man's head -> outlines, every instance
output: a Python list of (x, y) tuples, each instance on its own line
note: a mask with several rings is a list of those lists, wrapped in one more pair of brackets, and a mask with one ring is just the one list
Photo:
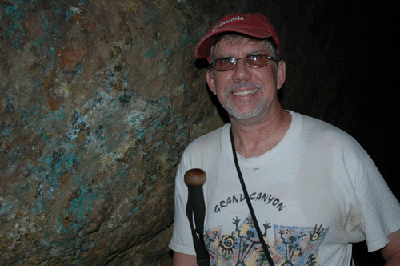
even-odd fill
[[(271, 58), (262, 58), (261, 57), (262, 61), (258, 60), (258, 62), (266, 62), (267, 65), (272, 60), (276, 68), (278, 68), (278, 63), (280, 60), (280, 52), (272, 37), (266, 38), (257, 38), (239, 33), (233, 32), (229, 32), (227, 33), (223, 33), (216, 37), (213, 42), (210, 49), (210, 55), (208, 59), (210, 66), (210, 70), (218, 69), (218, 64), (222, 63), (216, 58), (214, 54), (214, 49), (215, 51), (217, 45), (223, 40), (228, 40), (229, 43), (235, 43), (239, 42), (244, 39), (248, 39), (251, 42), (257, 43), (258, 42), (262, 43), (269, 49), (268, 55)], [(249, 61), (249, 57), (244, 61), (251, 66), (254, 64), (251, 63), (256, 63), (256, 61)], [(212, 71), (211, 74), (214, 78), (214, 71)], [(217, 62), (214, 61), (217, 59)], [(259, 66), (263, 66), (262, 64)], [(257, 66), (257, 64), (254, 65)]]
[(261, 118), (281, 108), (277, 99), (277, 92), (285, 81), (286, 73), (285, 62), (279, 59), (281, 52), (277, 35), (273, 27), (264, 16), (258, 14), (242, 15), (227, 15), (207, 32), (206, 36), (199, 44), (195, 53), (196, 57), (209, 59), (211, 69), (207, 73), (206, 78), (211, 91), (215, 94), (222, 105), (233, 119), (244, 119)]
[(216, 42), (214, 41), (222, 35), (228, 33), (236, 33), (259, 39), (269, 39), (278, 50), (279, 57), (281, 57), (282, 53), (278, 36), (273, 26), (265, 16), (261, 14), (231, 14), (223, 17), (217, 24), (207, 31), (206, 35), (199, 43), (195, 51), (195, 58), (207, 58), (210, 62), (211, 48)]

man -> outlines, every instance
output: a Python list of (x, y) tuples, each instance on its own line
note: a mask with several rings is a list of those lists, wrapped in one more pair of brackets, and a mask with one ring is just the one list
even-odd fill
[(175, 225), (170, 247), (174, 252), (174, 265), (197, 265), (189, 221), (185, 214), (188, 191), (183, 179), (186, 171), (193, 168), (203, 169), (207, 174), (207, 180), (203, 187), (207, 212), (204, 224), (204, 238), (210, 257), (211, 265), (271, 265), (270, 260), (276, 265), (351, 265), (351, 243), (366, 240), (369, 251), (381, 250), (388, 265), (400, 265), (400, 206), (369, 157), (355, 140), (337, 128), (315, 119), (282, 109), (277, 97), (277, 92), (285, 82), (286, 66), (281, 57), (280, 43), (273, 27), (262, 14), (236, 14), (226, 16), (206, 33), (195, 52), (196, 58), (207, 58), (212, 65), (206, 74), (207, 84), (230, 116), (230, 123), (192, 142), (185, 151), (177, 173), (175, 189)]

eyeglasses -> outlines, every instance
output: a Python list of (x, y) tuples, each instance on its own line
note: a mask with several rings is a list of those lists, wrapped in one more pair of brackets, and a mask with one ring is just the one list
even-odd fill
[(251, 54), (253, 55), (248, 55), (244, 58), (218, 58), (213, 61), (215, 62), (210, 64), (210, 69), (214, 69), (218, 71), (226, 71), (234, 69), (239, 59), (244, 59), (245, 63), (248, 67), (254, 68), (263, 67), (269, 64), (269, 60), (274, 60), (272, 61), (279, 62), (273, 57), (271, 57), (266, 54)]

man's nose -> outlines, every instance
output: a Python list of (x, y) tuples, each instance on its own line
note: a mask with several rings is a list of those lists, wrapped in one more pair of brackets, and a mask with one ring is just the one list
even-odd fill
[(240, 82), (245, 80), (249, 80), (251, 76), (250, 70), (248, 66), (246, 65), (245, 60), (244, 58), (241, 58), (237, 59), (236, 65), (234, 69), (233, 76), (233, 80), (236, 82)]

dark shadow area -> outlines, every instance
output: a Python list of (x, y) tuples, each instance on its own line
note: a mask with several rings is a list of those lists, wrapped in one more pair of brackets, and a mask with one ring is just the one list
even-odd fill
[(201, 69), (203, 69), (208, 68), (209, 64), (207, 60), (208, 59), (202, 58), (204, 59), (196, 59), (194, 64), (196, 68), (200, 70)]
[(355, 266), (383, 266), (385, 263), (380, 251), (372, 252), (372, 253), (367, 251), (367, 247), (365, 241), (361, 242), (353, 245), (353, 256), (355, 264)]

